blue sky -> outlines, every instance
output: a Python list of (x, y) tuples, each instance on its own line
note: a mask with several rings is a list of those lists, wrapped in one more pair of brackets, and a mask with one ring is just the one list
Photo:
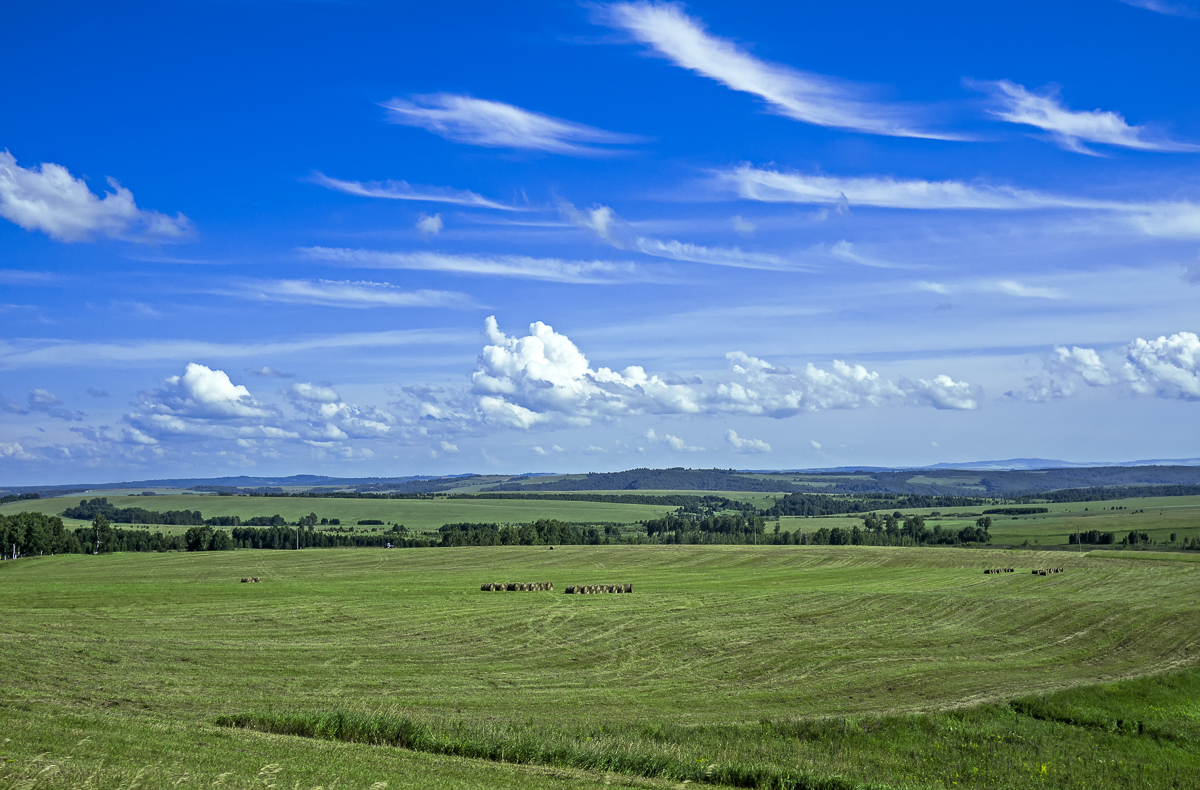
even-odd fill
[(1064, 3), (301, 3), (233, 2), (23, 4), (6, 12), (13, 36), (0, 54), (7, 81), (0, 119), (0, 481), (16, 484), (238, 474), (376, 475), (603, 470), (648, 466), (767, 468), (921, 464), (1018, 457), (1105, 461), (1194, 457), (1200, 382), (1200, 45), (1200, 3), (1141, 0)]

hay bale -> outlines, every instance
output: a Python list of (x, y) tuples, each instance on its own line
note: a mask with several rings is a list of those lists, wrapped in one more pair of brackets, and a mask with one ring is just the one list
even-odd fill
[(548, 591), (552, 591), (554, 590), (554, 586), (552, 582), (551, 583), (547, 583), (547, 589)]
[(245, 583), (249, 582), (249, 578), (247, 577), (242, 577), (240, 580), (241, 583)]
[(516, 591), (519, 589), (519, 585), (516, 583), (508, 583), (506, 586), (506, 591)]
[(564, 594), (573, 594), (577, 591), (575, 586), (568, 586), (564, 588)]
[(481, 588), (480, 586), (481, 591), (490, 591), (491, 587), (491, 583), (486, 583), (481, 585)]

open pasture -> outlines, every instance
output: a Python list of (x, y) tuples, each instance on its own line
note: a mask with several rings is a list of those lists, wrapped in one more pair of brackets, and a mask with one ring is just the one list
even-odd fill
[[(215, 726), (219, 716), (299, 714), (407, 718), (466, 745), (504, 738), (565, 743), (556, 753), (647, 754), (677, 766), (716, 766), (749, 765), (905, 787), (1022, 787), (1037, 772), (1005, 774), (1008, 763), (1048, 765), (1063, 787), (1106, 787), (1080, 778), (1110, 775), (1090, 757), (1086, 771), (1067, 756), (1029, 745), (1094, 736), (1059, 723), (1019, 719), (1003, 702), (1086, 684), (1192, 667), (1200, 654), (1200, 568), (1197, 564), (1055, 555), (1062, 574), (1032, 577), (1046, 555), (1019, 551), (845, 547), (564, 546), (394, 550), (237, 551), (190, 554), (43, 557), (0, 564), (0, 600), (6, 602), (0, 656), (7, 680), (0, 691), (3, 751), (21, 767), (40, 752), (58, 760), (64, 788), (96, 772), (96, 786), (123, 786), (141, 768), (160, 785), (187, 772), (186, 786), (208, 786), (228, 771), (226, 786), (249, 786), (263, 765), (281, 763), (280, 786), (360, 786), (387, 780), (390, 787), (601, 786), (607, 777), (602, 759), (573, 766), (511, 766), (470, 759), (470, 749), (431, 754)], [(479, 592), (480, 583), (498, 578), (535, 578), (563, 586), (616, 579), (634, 584), (635, 595), (501, 595)], [(961, 745), (963, 728), (994, 739), (987, 777), (958, 776), (985, 758)], [(1155, 773), (1113, 787), (1154, 787)], [(935, 755), (930, 744), (943, 736), (959, 746)], [(616, 770), (617, 784), (655, 785)], [(1003, 733), (1020, 724), (1024, 741), (1003, 740)], [(1188, 751), (1177, 759), (1200, 770), (1200, 757)], [(987, 567), (1016, 567), (1014, 574), (983, 575)], [(262, 577), (261, 584), (238, 583), (246, 575)]]
[[(596, 502), (483, 499), (357, 499), (302, 497), (259, 497), (176, 494), (150, 497), (132, 496), (112, 496), (101, 493), (23, 501), (0, 506), (0, 513), (7, 514), (30, 511), (56, 515), (86, 499), (101, 495), (117, 508), (140, 507), (152, 511), (199, 510), (205, 518), (236, 515), (242, 518), (279, 514), (290, 523), (313, 512), (324, 518), (339, 518), (343, 526), (354, 526), (358, 520), (374, 519), (406, 526), (411, 532), (434, 531), (446, 523), (523, 523), (545, 518), (576, 522), (605, 522), (628, 523), (657, 518), (675, 509), (670, 507)], [(91, 522), (64, 518), (67, 527), (86, 526)], [(171, 531), (170, 527), (153, 526), (154, 530)]]

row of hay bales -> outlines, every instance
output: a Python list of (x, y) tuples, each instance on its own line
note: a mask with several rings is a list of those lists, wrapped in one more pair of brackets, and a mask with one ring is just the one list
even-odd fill
[(1032, 575), (1045, 576), (1063, 572), (1065, 569), (1061, 567), (1057, 568), (1037, 569), (1031, 571)]
[(583, 585), (567, 586), (564, 593), (571, 594), (587, 594), (610, 593), (633, 593), (633, 584), (619, 584), (617, 585)]
[(481, 585), (481, 591), (553, 591), (554, 588), (552, 583), (485, 583)]
[(256, 583), (262, 581), (260, 577), (242, 577), (240, 580), (241, 583)]
[(985, 569), (983, 574), (994, 574), (1011, 573), (1015, 572), (1015, 569), (1011, 568), (998, 568), (994, 569)]

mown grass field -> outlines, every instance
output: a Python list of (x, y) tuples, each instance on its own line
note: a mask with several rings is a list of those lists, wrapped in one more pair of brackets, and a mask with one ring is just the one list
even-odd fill
[[(200, 510), (205, 517), (238, 515), (243, 518), (279, 514), (290, 522), (314, 512), (320, 517), (339, 518), (344, 526), (353, 526), (361, 518), (405, 525), (413, 533), (435, 531), (446, 523), (523, 523), (546, 517), (572, 522), (629, 524), (661, 517), (675, 508), (661, 506), (555, 500), (553, 491), (543, 499), (522, 500), (454, 498), (385, 500), (288, 497), (224, 497), (208, 494), (161, 493), (153, 497), (134, 496), (130, 491), (101, 492), (10, 503), (0, 507), (0, 515), (32, 510), (54, 516), (85, 498), (104, 496), (116, 507), (140, 507), (150, 510)], [(1132, 530), (1147, 533), (1155, 542), (1166, 544), (1174, 533), (1180, 541), (1200, 535), (1200, 495), (1041, 505), (1050, 513), (1018, 516), (993, 515), (992, 537), (996, 544), (1040, 546), (1066, 546), (1072, 533), (1091, 530), (1116, 533), (1118, 541)], [(587, 494), (691, 495), (716, 494), (767, 509), (779, 495), (758, 493), (641, 490), (635, 491), (595, 491)], [(851, 528), (862, 523), (859, 517), (848, 515), (816, 518), (784, 517), (779, 520), (781, 530), (812, 532), (822, 527)], [(956, 531), (971, 524), (988, 505), (941, 510), (941, 516), (927, 523)], [(901, 512), (929, 517), (936, 509), (907, 508)], [(187, 527), (152, 526), (166, 534), (183, 532)], [(70, 528), (87, 525), (91, 522), (64, 518), (64, 524)], [(774, 521), (769, 521), (767, 531), (774, 529)]]
[[(4, 625), (0, 632), (0, 754), (0, 786), (76, 787), (200, 786), (357, 787), (540, 787), (661, 786), (790, 775), (828, 782), (793, 786), (980, 787), (1194, 787), (1200, 780), (1200, 678), (1186, 674), (1173, 692), (1156, 686), (1114, 695), (1076, 687), (1192, 668), (1200, 655), (1200, 566), (1193, 563), (1014, 551), (848, 547), (567, 546), (392, 550), (251, 551), (29, 558), (0, 564)], [(290, 715), (414, 723), (430, 735), (425, 751), (292, 735), (280, 722)], [(632, 596), (479, 592), (483, 581), (635, 584)], [(258, 715), (259, 729), (218, 726), (220, 716)], [(1049, 556), (1067, 572), (1044, 578), (1029, 574)], [(355, 741), (364, 729), (313, 730)], [(985, 577), (983, 567), (1017, 567), (1018, 573)], [(1065, 724), (1070, 709), (1093, 724)], [(1033, 698), (1024, 713), (1008, 703)]]
[[(33, 511), (56, 515), (86, 499), (101, 496), (118, 508), (138, 507), (155, 511), (181, 510), (200, 511), (205, 518), (236, 515), (243, 518), (279, 514), (290, 522), (314, 512), (320, 517), (339, 518), (343, 526), (353, 526), (360, 519), (375, 519), (406, 526), (412, 532), (435, 531), (445, 523), (522, 523), (547, 518), (576, 522), (607, 522), (628, 523), (657, 518), (675, 509), (671, 507), (573, 501), (502, 500), (492, 499), (396, 499), (392, 500), (282, 497), (255, 497), (175, 494), (150, 497), (98, 493), (15, 502), (0, 507), (1, 514)], [(71, 527), (90, 525), (90, 521), (63, 518), (64, 525)], [(168, 533), (187, 530), (156, 525), (151, 528)]]

